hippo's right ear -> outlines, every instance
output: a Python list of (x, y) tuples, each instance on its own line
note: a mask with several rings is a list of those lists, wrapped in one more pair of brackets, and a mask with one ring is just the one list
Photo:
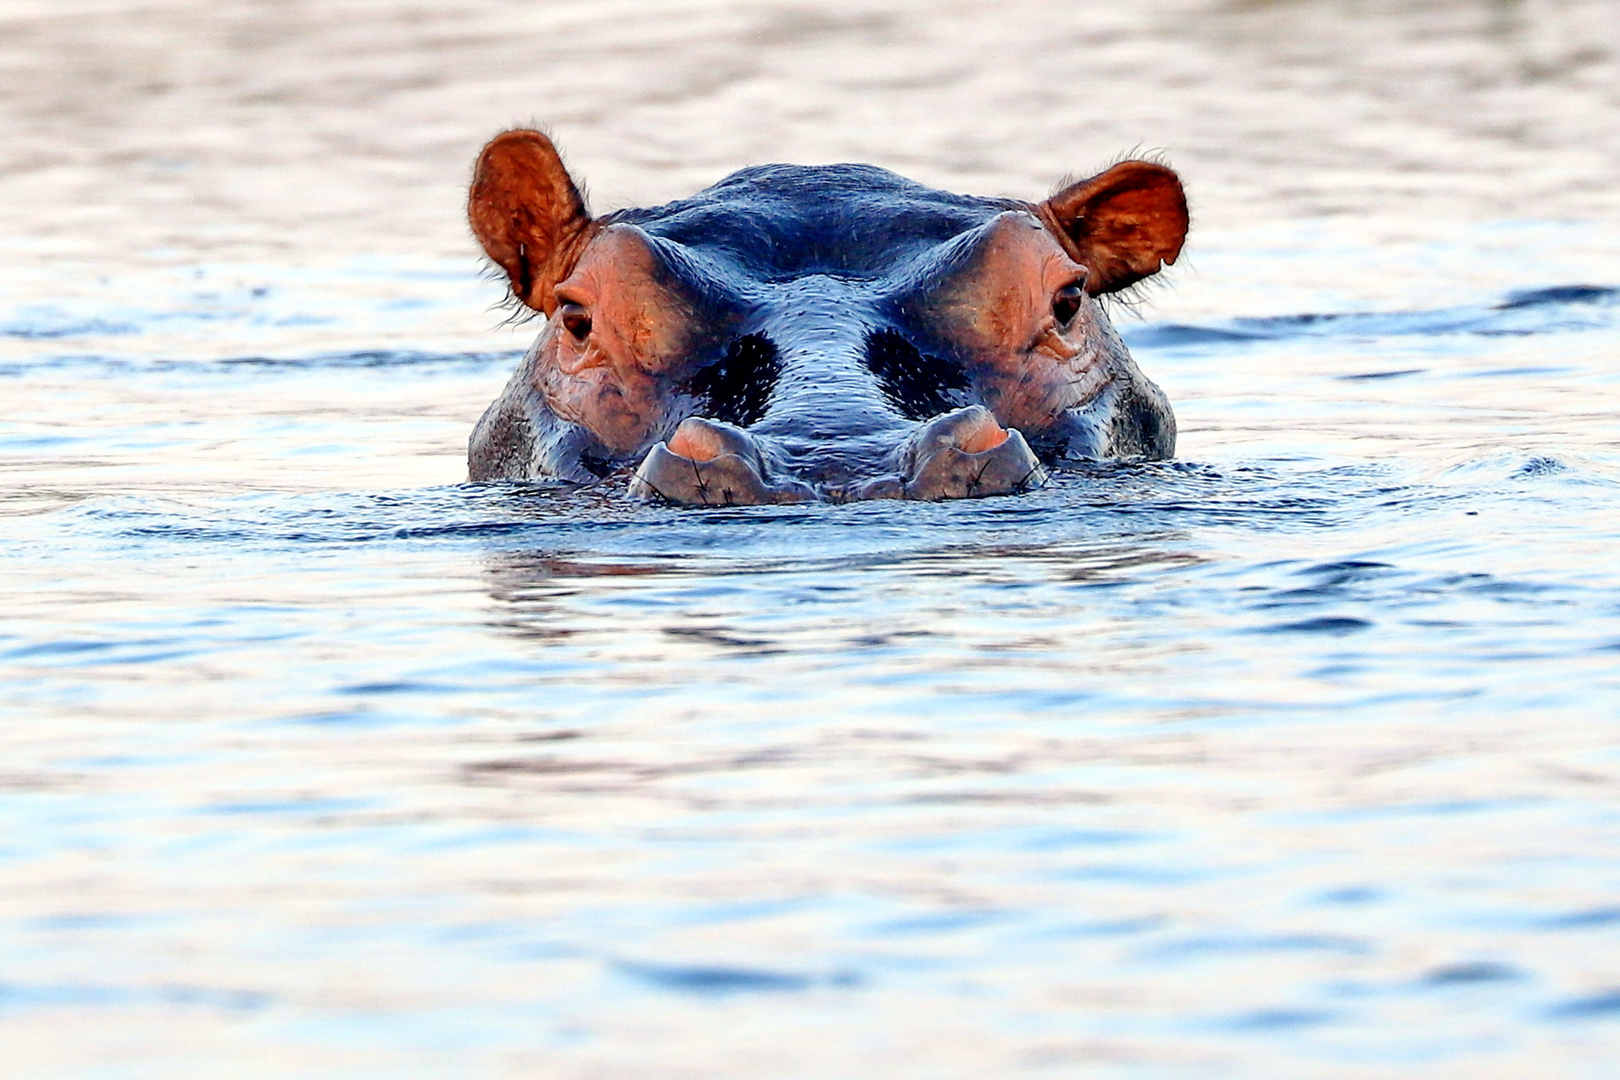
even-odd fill
[(1090, 271), (1085, 288), (1093, 295), (1114, 292), (1158, 272), (1165, 264), (1174, 263), (1181, 251), (1189, 225), (1188, 207), (1182, 185), (1175, 172), (1161, 164), (1127, 159), (1097, 176), (1070, 185), (1038, 206), (1073, 258)]
[(512, 130), (491, 139), (480, 154), (469, 193), (468, 214), (470, 225), (489, 257), (507, 272), (514, 297), (523, 303), (550, 316), (558, 304), (552, 292), (557, 283), (568, 276), (594, 231), (584, 200), (548, 137), (534, 130)]

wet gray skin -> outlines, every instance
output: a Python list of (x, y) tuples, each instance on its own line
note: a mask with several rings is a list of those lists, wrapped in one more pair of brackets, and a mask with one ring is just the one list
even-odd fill
[(697, 415), (681, 421), (668, 441), (659, 441), (639, 463), (629, 492), (694, 506), (878, 498), (938, 499), (1012, 493), (1043, 483), (1047, 472), (1022, 436), (1011, 430), (995, 446), (977, 450), (972, 440), (989, 441), (1001, 430), (990, 411), (974, 403), (920, 422), (907, 416), (896, 394), (887, 393), (868, 363), (868, 339), (882, 322), (870, 299), (850, 287), (818, 275), (782, 287), (779, 300), (758, 306), (756, 337), (775, 343), (777, 375), (763, 416), (747, 428)]
[(549, 316), (544, 330), (470, 439), (469, 470), (473, 481), (548, 477), (584, 483), (628, 471), (630, 495), (697, 507), (893, 498), (930, 500), (1012, 494), (1038, 486), (1062, 461), (1173, 455), (1176, 422), (1167, 400), (1134, 364), (1096, 298), (1148, 276), (1179, 252), (1187, 218), (1179, 181), (1163, 166), (1129, 161), (1036, 205), (938, 192), (869, 166), (766, 166), (742, 171), (686, 201), (591, 219), (549, 142), (535, 132), (510, 132), (493, 141), (481, 157), (469, 207), (474, 229), (522, 302)]

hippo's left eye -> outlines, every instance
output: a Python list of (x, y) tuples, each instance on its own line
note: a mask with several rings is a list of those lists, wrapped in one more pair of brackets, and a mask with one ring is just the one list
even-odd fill
[(587, 311), (580, 305), (572, 303), (565, 303), (558, 309), (557, 316), (564, 328), (577, 340), (583, 342), (590, 334), (592, 327), (592, 321)]
[(1052, 311), (1058, 323), (1066, 327), (1074, 318), (1079, 311), (1085, 294), (1083, 288), (1076, 282), (1059, 289), (1055, 294), (1052, 303)]

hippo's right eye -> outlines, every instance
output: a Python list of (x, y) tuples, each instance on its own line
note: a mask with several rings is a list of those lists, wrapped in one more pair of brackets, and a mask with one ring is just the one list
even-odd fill
[(1079, 312), (1084, 296), (1084, 289), (1078, 284), (1071, 284), (1058, 290), (1053, 298), (1053, 314), (1060, 325), (1067, 326)]
[(587, 311), (580, 305), (572, 303), (565, 303), (558, 309), (557, 316), (564, 328), (577, 340), (583, 342), (590, 334), (592, 327), (592, 321)]

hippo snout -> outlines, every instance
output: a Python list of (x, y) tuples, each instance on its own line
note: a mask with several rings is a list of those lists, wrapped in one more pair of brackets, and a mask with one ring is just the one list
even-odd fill
[(848, 483), (816, 486), (772, 468), (767, 455), (753, 436), (734, 425), (702, 418), (686, 418), (667, 441), (656, 444), (639, 463), (630, 483), (631, 496), (693, 506), (763, 505), (821, 500), (836, 502), (882, 499), (936, 500), (1013, 494), (1037, 487), (1046, 480), (1046, 472), (1020, 432), (1002, 427), (989, 410), (976, 404), (941, 415), (918, 426), (889, 456), (896, 470)]
[(1019, 430), (1003, 428), (988, 409), (976, 404), (931, 419), (910, 436), (900, 451), (901, 469), (897, 477), (878, 478), (851, 491), (851, 499), (903, 498), (929, 501), (1020, 493), (1042, 485), (1048, 474)]
[(708, 506), (754, 505), (812, 501), (817, 496), (810, 486), (794, 479), (771, 480), (765, 458), (757, 442), (746, 431), (726, 423), (694, 417), (683, 420), (667, 441), (657, 443), (640, 462), (629, 484), (632, 497), (659, 499), (681, 505)]

